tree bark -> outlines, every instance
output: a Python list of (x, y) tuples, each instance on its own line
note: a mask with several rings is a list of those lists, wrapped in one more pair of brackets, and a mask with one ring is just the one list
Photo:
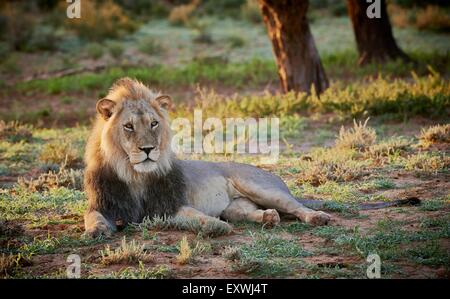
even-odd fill
[(301, 91), (310, 92), (313, 85), (317, 94), (319, 94), (329, 86), (329, 83), (320, 59), (306, 16), (309, 4), (307, 0), (259, 0), (264, 22), (267, 28), (269, 37), (272, 43), (273, 49), (277, 64), (282, 90), (285, 92), (292, 91)]
[(385, 0), (375, 0), (380, 2), (380, 18), (369, 18), (367, 12), (368, 7), (373, 4), (364, 0), (347, 0), (348, 7), (348, 13), (352, 23), (359, 54), (359, 64), (362, 65), (373, 62), (379, 63), (383, 63), (389, 60), (402, 59), (406, 61), (410, 61), (409, 57), (399, 48), (393, 36), (391, 24), (387, 12)]

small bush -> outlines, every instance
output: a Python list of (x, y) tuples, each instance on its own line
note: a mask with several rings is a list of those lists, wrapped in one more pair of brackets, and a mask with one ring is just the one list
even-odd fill
[(403, 137), (394, 137), (396, 138), (391, 138), (375, 144), (369, 146), (365, 154), (366, 157), (375, 158), (386, 157), (392, 155), (396, 153), (402, 153), (407, 151), (411, 145), (411, 141)]
[(102, 57), (103, 55), (103, 46), (97, 43), (90, 43), (86, 48), (87, 55), (91, 58), (95, 60), (96, 60)]
[(297, 182), (301, 184), (304, 183), (308, 183), (314, 186), (318, 186), (324, 184), (329, 181), (342, 182), (346, 182), (354, 180), (359, 178), (366, 174), (367, 172), (358, 162), (349, 160), (351, 161), (344, 162), (320, 161), (307, 163), (311, 165), (305, 167), (297, 176)]
[(182, 25), (186, 26), (189, 24), (191, 16), (197, 8), (200, 2), (199, 0), (192, 0), (192, 2), (188, 4), (185, 4), (174, 7), (171, 11), (168, 19), (170, 24), (175, 25)]
[(81, 160), (77, 151), (75, 150), (70, 142), (65, 140), (55, 140), (46, 144), (43, 148), (40, 154), (39, 159), (41, 161), (48, 164), (53, 164), (62, 165), (67, 167), (71, 167), (76, 165)]
[(228, 260), (233, 261), (238, 261), (241, 257), (240, 248), (235, 246), (228, 246), (226, 247), (225, 247), (222, 253), (222, 257), (223, 257)]
[(79, 190), (83, 190), (83, 171), (81, 170), (67, 169), (63, 168), (56, 172), (49, 172), (41, 175), (37, 178), (28, 180), (23, 177), (19, 177), (18, 181), (18, 185), (23, 188), (32, 192), (38, 192), (47, 191), (55, 188), (62, 187)]
[(179, 253), (176, 257), (177, 261), (180, 265), (188, 264), (191, 261), (192, 257), (192, 250), (189, 245), (189, 243), (186, 236), (183, 236), (182, 240), (180, 242), (179, 249)]
[(121, 36), (136, 29), (136, 25), (129, 18), (125, 13), (122, 8), (111, 0), (99, 1), (80, 1), (81, 4), (82, 18), (67, 19), (66, 21), (68, 30), (74, 30), (81, 38), (96, 41), (108, 38), (116, 38)]
[(376, 133), (374, 129), (367, 126), (368, 119), (363, 123), (357, 123), (355, 119), (353, 128), (347, 130), (342, 126), (338, 137), (336, 141), (336, 148), (355, 149), (361, 151), (365, 151), (376, 142)]
[(446, 124), (444, 125), (440, 125), (432, 126), (428, 128), (424, 129), (423, 128), (419, 137), (419, 145), (424, 146), (422, 147), (427, 148), (434, 144), (438, 144), (442, 143), (446, 144), (450, 143), (450, 124)]
[(405, 162), (405, 169), (410, 171), (414, 171), (417, 175), (425, 175), (436, 174), (440, 171), (444, 170), (450, 166), (450, 159), (449, 157), (437, 155), (429, 153), (420, 153), (408, 156)]
[(450, 27), (450, 17), (447, 12), (438, 6), (428, 5), (426, 8), (418, 11), (416, 17), (416, 25), (418, 29), (423, 30), (449, 31)]
[(59, 31), (52, 27), (47, 25), (39, 25), (34, 28), (31, 37), (26, 45), (26, 50), (30, 52), (43, 50), (50, 51), (57, 49), (59, 43), (62, 39), (63, 32)]
[(121, 57), (123, 55), (124, 49), (123, 45), (121, 43), (117, 42), (112, 42), (108, 43), (108, 48), (109, 52), (113, 58), (117, 59)]
[(227, 39), (227, 43), (229, 44), (231, 48), (240, 48), (244, 46), (245, 45), (245, 41), (241, 36), (235, 35), (230, 35)]
[(145, 37), (139, 41), (138, 48), (142, 53), (149, 55), (154, 55), (159, 54), (163, 51), (163, 47), (158, 41), (151, 37)]
[(105, 265), (117, 264), (126, 263), (131, 263), (146, 262), (153, 261), (153, 257), (144, 251), (144, 245), (140, 245), (134, 240), (127, 242), (125, 236), (122, 240), (121, 244), (117, 249), (112, 250), (108, 244), (105, 249), (100, 251), (101, 257), (101, 263)]
[(19, 122), (15, 121), (10, 122), (0, 121), (0, 140), (4, 139), (10, 142), (18, 142), (22, 141), (29, 142), (32, 138), (32, 127), (28, 125), (20, 124)]

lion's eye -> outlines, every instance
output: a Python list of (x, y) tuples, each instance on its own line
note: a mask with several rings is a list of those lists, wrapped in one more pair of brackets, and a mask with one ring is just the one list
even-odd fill
[(124, 129), (131, 132), (134, 130), (133, 125), (128, 123), (129, 124), (125, 124), (124, 127)]
[(157, 121), (153, 121), (151, 124), (152, 129), (153, 128), (156, 128), (158, 126), (158, 122)]

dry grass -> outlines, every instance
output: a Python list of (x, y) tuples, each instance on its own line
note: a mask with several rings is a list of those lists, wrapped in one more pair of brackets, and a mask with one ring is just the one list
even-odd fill
[(0, 257), (0, 277), (12, 275), (15, 270), (21, 267), (31, 265), (31, 263), (30, 259), (20, 254), (16, 255), (11, 254), (7, 255), (3, 253)]
[(236, 261), (240, 260), (241, 256), (240, 248), (236, 246), (229, 246), (225, 247), (222, 253), (222, 257), (223, 257), (228, 260), (232, 261)]
[(416, 28), (420, 30), (428, 30), (445, 31), (450, 28), (450, 17), (445, 9), (441, 7), (433, 5), (427, 5), (426, 7), (422, 8), (407, 9), (395, 4), (390, 4), (388, 8), (390, 17), (393, 24), (398, 27), (403, 28), (411, 26)]
[(443, 125), (437, 125), (422, 129), (421, 133), (419, 137), (419, 145), (425, 148), (429, 148), (431, 145), (436, 144), (443, 143), (447, 144), (450, 143), (450, 124), (447, 124)]
[(416, 17), (416, 27), (421, 30), (425, 29), (432, 30), (442, 30), (444, 31), (450, 29), (450, 17), (447, 13), (437, 6), (427, 5), (425, 9), (418, 11)]
[(191, 16), (195, 10), (198, 6), (200, 2), (199, 0), (193, 0), (191, 3), (187, 4), (180, 5), (173, 8), (170, 13), (168, 18), (169, 22), (170, 23), (174, 25), (188, 25)]
[(406, 152), (410, 147), (412, 142), (408, 139), (403, 137), (396, 137), (384, 140), (369, 147), (365, 153), (364, 152), (365, 157), (370, 158), (377, 159), (383, 157), (387, 157), (393, 154)]
[(336, 141), (336, 147), (346, 149), (355, 149), (361, 151), (365, 151), (376, 142), (376, 138), (377, 138), (375, 130), (372, 128), (367, 126), (368, 118), (364, 123), (360, 122), (359, 123), (354, 120), (354, 124), (353, 128), (346, 129), (342, 126), (338, 137)]
[(78, 152), (74, 149), (72, 144), (66, 140), (55, 140), (46, 144), (43, 148), (40, 154), (39, 159), (41, 161), (48, 164), (53, 164), (62, 165), (68, 167), (74, 166), (81, 161)]
[(19, 177), (18, 181), (18, 185), (23, 188), (32, 192), (41, 192), (60, 187), (65, 187), (77, 190), (82, 190), (83, 186), (83, 171), (71, 169), (62, 168), (57, 172), (50, 172), (39, 175), (39, 177), (34, 179), (27, 179), (23, 177)]
[(191, 249), (188, 241), (186, 236), (183, 236), (183, 237), (180, 242), (179, 249), (179, 253), (176, 257), (178, 264), (183, 265), (188, 264), (191, 260), (193, 256), (192, 249)]
[(0, 120), (0, 140), (4, 139), (9, 141), (11, 142), (30, 141), (32, 137), (32, 129), (29, 125), (25, 125), (20, 123), (17, 121), (6, 122), (2, 120), (1, 122)]
[(450, 158), (444, 155), (444, 156), (429, 153), (425, 152), (421, 152), (413, 155), (408, 156), (407, 160), (405, 162), (405, 169), (410, 171), (414, 171), (416, 175), (428, 175), (437, 174), (438, 172), (449, 168), (450, 164)]
[(179, 247), (179, 253), (176, 257), (177, 263), (181, 265), (183, 265), (188, 264), (192, 262), (196, 256), (204, 254), (208, 254), (211, 253), (212, 249), (211, 244), (208, 243), (200, 240), (197, 240), (194, 247), (192, 249), (186, 236), (183, 236), (183, 237), (180, 242)]
[(137, 263), (140, 261), (144, 262), (148, 262), (153, 261), (153, 256), (145, 252), (144, 245), (140, 245), (134, 240), (127, 242), (125, 237), (124, 237), (119, 247), (115, 249), (111, 249), (111, 248), (108, 244), (105, 249), (100, 251), (101, 257), (101, 263), (105, 265), (118, 264), (126, 263), (128, 264), (133, 263)]
[(359, 178), (368, 172), (364, 169), (358, 161), (353, 161), (351, 160), (346, 162), (320, 161), (310, 162), (308, 167), (307, 164), (304, 169), (297, 177), (297, 183), (301, 184), (304, 183), (308, 183), (314, 186), (318, 186), (324, 184), (329, 181), (342, 182), (346, 182), (354, 180)]

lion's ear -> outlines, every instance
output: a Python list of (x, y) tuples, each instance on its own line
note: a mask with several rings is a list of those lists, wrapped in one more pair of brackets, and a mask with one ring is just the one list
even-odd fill
[(172, 109), (172, 100), (170, 96), (166, 95), (159, 95), (155, 100), (159, 105), (162, 108), (166, 110), (169, 110), (171, 107)]
[(97, 111), (105, 120), (109, 119), (112, 115), (113, 114), (113, 110), (116, 104), (112, 101), (108, 99), (104, 98), (105, 99), (100, 99), (97, 103), (96, 107)]

